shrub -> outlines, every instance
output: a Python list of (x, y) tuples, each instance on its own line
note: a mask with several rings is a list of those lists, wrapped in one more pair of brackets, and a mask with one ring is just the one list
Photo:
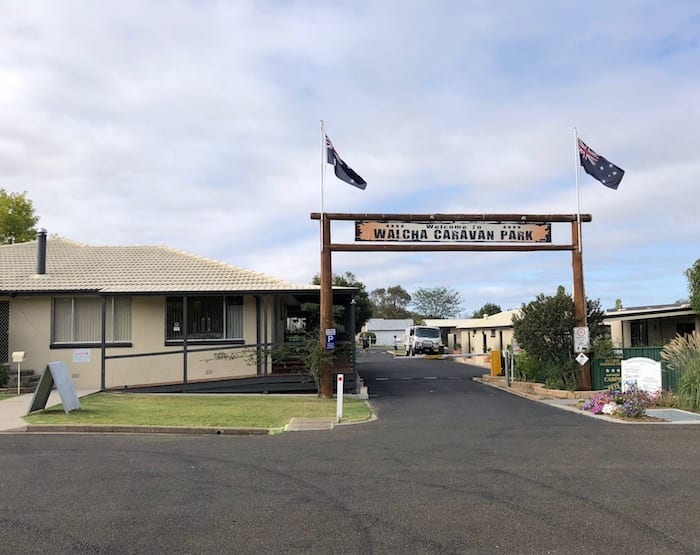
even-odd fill
[(558, 361), (548, 360), (540, 360), (526, 351), (522, 351), (515, 359), (515, 373), (520, 379), (537, 383), (541, 383), (550, 389), (567, 389), (571, 390), (575, 389), (577, 377), (579, 370), (578, 365), (575, 361), (563, 359)]
[(559, 380), (559, 372), (554, 364), (541, 361), (526, 351), (522, 351), (515, 359), (515, 370), (524, 380), (538, 383), (542, 383), (550, 385)]
[(515, 359), (515, 371), (523, 380), (542, 383), (544, 382), (539, 380), (538, 379), (541, 369), (541, 365), (538, 360), (527, 352), (523, 350)]
[(0, 364), (0, 387), (5, 387), (7, 384), (9, 380), (9, 364), (5, 363), (4, 364)]
[(680, 408), (691, 411), (700, 412), (700, 358), (688, 362), (679, 379), (678, 394)]
[(660, 357), (667, 362), (667, 367), (679, 373), (679, 382), (678, 395), (680, 408), (692, 411), (700, 411), (700, 333), (696, 331), (691, 334), (676, 337), (665, 346)]
[(653, 396), (653, 401), (655, 406), (661, 408), (679, 408), (679, 400), (677, 394), (671, 391), (665, 390), (661, 390)]

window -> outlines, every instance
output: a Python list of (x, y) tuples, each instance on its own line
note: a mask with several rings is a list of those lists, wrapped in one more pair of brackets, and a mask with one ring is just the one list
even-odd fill
[[(243, 297), (209, 296), (193, 296), (187, 298), (187, 322), (188, 340), (200, 341), (243, 340)], [(181, 341), (183, 337), (183, 297), (168, 297), (166, 301), (166, 341)]]
[(644, 346), (648, 346), (648, 322), (645, 320), (630, 321), (631, 341), (631, 347)]
[[(52, 330), (52, 344), (101, 343), (102, 339), (102, 297), (55, 297), (53, 301)], [(110, 343), (131, 342), (131, 297), (107, 297), (106, 302), (106, 341)]]

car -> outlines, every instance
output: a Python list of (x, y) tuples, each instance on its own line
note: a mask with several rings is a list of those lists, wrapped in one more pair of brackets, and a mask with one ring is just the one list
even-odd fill
[(417, 354), (440, 354), (444, 352), (444, 345), (442, 341), (440, 327), (420, 326), (409, 326), (404, 333), (404, 343), (405, 351), (408, 356), (413, 356)]

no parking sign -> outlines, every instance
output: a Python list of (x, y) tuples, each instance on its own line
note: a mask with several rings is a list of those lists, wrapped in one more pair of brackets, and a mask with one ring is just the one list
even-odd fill
[(576, 327), (573, 329), (574, 345), (574, 352), (579, 353), (586, 351), (589, 347), (589, 327)]

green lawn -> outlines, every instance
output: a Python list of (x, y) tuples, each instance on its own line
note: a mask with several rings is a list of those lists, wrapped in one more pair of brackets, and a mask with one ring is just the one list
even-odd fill
[[(161, 395), (106, 393), (99, 393), (80, 398), (81, 409), (66, 414), (60, 405), (24, 417), (29, 424), (80, 425), (125, 425), (253, 428), (271, 429), (283, 427), (293, 418), (335, 417), (336, 413), (336, 400), (319, 398), (311, 396), (256, 396), (192, 394), (188, 395)], [(368, 420), (371, 416), (371, 411), (365, 401), (354, 399), (344, 399), (342, 422), (354, 422)]]
[(9, 398), (16, 396), (16, 394), (14, 393), (10, 393), (0, 392), (0, 400), (1, 400)]

